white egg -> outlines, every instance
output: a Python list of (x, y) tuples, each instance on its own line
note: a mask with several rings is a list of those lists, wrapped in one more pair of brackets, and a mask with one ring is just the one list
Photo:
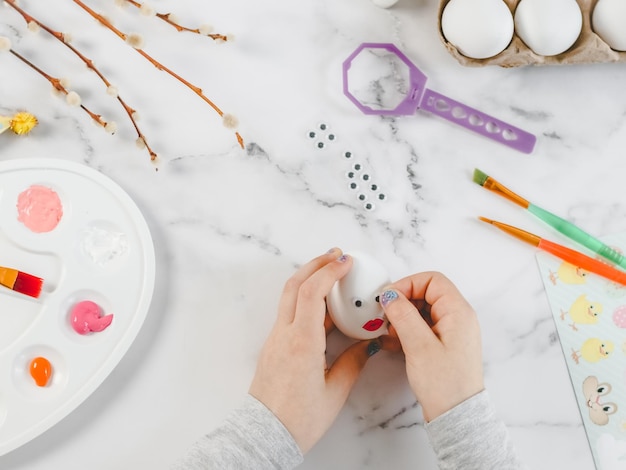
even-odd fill
[(626, 0), (599, 0), (594, 9), (592, 17), (592, 29), (613, 49), (619, 51), (626, 51)]
[(548, 56), (557, 55), (566, 51), (574, 44), (580, 35), (582, 27), (582, 13), (578, 4), (575, 0), (521, 0), (515, 11), (515, 29), (517, 34), (532, 51), (539, 55)]
[(372, 4), (373, 3), (378, 6), (383, 8), (387, 8), (393, 6), (399, 0), (372, 0)]
[(386, 270), (376, 259), (364, 253), (354, 252), (347, 252), (352, 257), (353, 263), (350, 272), (335, 284), (327, 297), (328, 312), (336, 327), (347, 336), (358, 340), (372, 339), (387, 333), (387, 321), (382, 308), (376, 297), (382, 293), (383, 288), (390, 283)]
[(492, 57), (503, 51), (509, 44), (513, 36), (514, 26), (513, 17), (507, 5), (501, 0), (450, 0), (442, 12), (441, 24), (442, 32), (447, 41), (456, 47), (460, 53), (470, 58), (481, 59)]

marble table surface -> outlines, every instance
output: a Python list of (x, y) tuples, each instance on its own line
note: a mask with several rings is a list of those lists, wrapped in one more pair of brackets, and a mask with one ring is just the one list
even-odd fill
[[(110, 177), (130, 194), (144, 214), (154, 239), (157, 267), (155, 294), (145, 324), (129, 351), (101, 386), (66, 418), (40, 436), (0, 458), (3, 470), (167, 468), (196, 438), (218, 424), (246, 393), (260, 349), (272, 324), (283, 283), (300, 264), (334, 246), (370, 253), (385, 265), (394, 279), (421, 270), (442, 270), (460, 287), (479, 314), (483, 335), (486, 384), (523, 458), (532, 469), (593, 469), (593, 462), (555, 327), (537, 267), (534, 249), (479, 222), (481, 214), (563, 241), (535, 218), (472, 183), (473, 168), (480, 168), (545, 207), (600, 235), (626, 231), (624, 184), (626, 133), (626, 64), (598, 64), (512, 68), (462, 66), (446, 51), (437, 33), (437, 0), (401, 0), (391, 9), (382, 9), (365, 0), (229, 1), (152, 0), (156, 12), (173, 12), (182, 25), (212, 24), (215, 32), (233, 35), (225, 44), (181, 31), (132, 7), (120, 8), (113, 0), (85, 2), (126, 32), (141, 32), (145, 51), (204, 92), (221, 110), (237, 118), (243, 149), (215, 111), (181, 83), (157, 69), (70, 0), (20, 0), (21, 6), (53, 29), (72, 35), (72, 44), (89, 56), (139, 116), (138, 125), (158, 157), (153, 163), (147, 151), (136, 146), (137, 134), (123, 109), (96, 77), (67, 49), (43, 31), (32, 33), (13, 9), (0, 4), (0, 35), (10, 38), (14, 49), (54, 76), (68, 78), (85, 106), (118, 124), (114, 136), (93, 123), (85, 111), (52, 94), (49, 82), (10, 54), (0, 52), (0, 115), (29, 109), (41, 122), (29, 136), (0, 135), (0, 159), (60, 158), (85, 164)], [(402, 358), (382, 353), (371, 359), (333, 428), (308, 455), (302, 468), (393, 469), (436, 469), (419, 406), (408, 389)], [(523, 154), (422, 111), (408, 117), (365, 116), (342, 94), (341, 63), (362, 42), (393, 42), (427, 74), (429, 87), (538, 136), (534, 153)], [(330, 358), (348, 343), (335, 332), (328, 345)]]

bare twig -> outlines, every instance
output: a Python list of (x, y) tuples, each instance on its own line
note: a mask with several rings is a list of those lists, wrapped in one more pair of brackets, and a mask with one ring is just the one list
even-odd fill
[[(137, 52), (152, 64), (156, 68), (167, 73), (191, 90), (210, 106), (212, 107), (219, 116), (223, 118), (224, 123), (227, 124), (231, 121), (232, 117), (223, 113), (223, 112), (214, 102), (204, 95), (201, 88), (194, 85), (180, 76), (170, 69), (165, 66), (141, 49), (138, 44), (134, 48)], [(76, 4), (84, 10), (101, 24), (111, 31), (121, 39), (128, 43), (132, 37), (118, 29), (107, 19), (90, 8), (80, 0), (73, 0)], [(243, 139), (239, 133), (235, 131), (235, 135), (241, 148), (245, 148)]]
[[(68, 42), (64, 34), (54, 30), (32, 16), (16, 5), (15, 0), (5, 0), (7, 4), (13, 8), (23, 17), (24, 21), (28, 24), (32, 22), (36, 24), (41, 28), (61, 42), (67, 47), (85, 63), (88, 68), (95, 72), (109, 90), (111, 84), (105, 76), (97, 69), (92, 60), (88, 58)], [(151, 160), (155, 160), (158, 156), (149, 146), (145, 137), (139, 128), (134, 117), (135, 110), (128, 105), (118, 94), (117, 99), (126, 112), (138, 135), (138, 138), (145, 146), (150, 155)]]
[[(155, 12), (155, 16), (164, 21), (173, 27), (178, 31), (181, 32), (185, 31), (209, 37), (216, 41), (228, 41), (228, 36), (221, 34), (205, 32), (202, 31), (202, 28), (191, 28), (183, 26), (173, 19), (171, 13), (161, 13)], [(134, 0), (121, 0), (137, 8), (142, 9), (146, 5), (141, 3)]]
[[(10, 49), (9, 52), (41, 75), (50, 82), (54, 89), (68, 97), (72, 96), (70, 91), (69, 91), (62, 85), (61, 80), (48, 74), (36, 66), (31, 62), (13, 49)], [(107, 126), (107, 122), (102, 119), (101, 115), (94, 113), (82, 104), (77, 103), (93, 120), (104, 128)]]

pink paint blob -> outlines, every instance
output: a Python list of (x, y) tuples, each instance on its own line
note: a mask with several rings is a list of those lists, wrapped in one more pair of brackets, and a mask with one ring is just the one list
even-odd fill
[(17, 202), (18, 220), (24, 224), (27, 228), (36, 233), (50, 232), (55, 228), (61, 219), (63, 214), (63, 208), (59, 197), (57, 193), (48, 187), (37, 185), (33, 185), (26, 190), (19, 194)]
[(100, 332), (107, 328), (111, 323), (113, 319), (113, 314), (102, 316), (102, 310), (99, 305), (91, 301), (82, 301), (73, 306), (70, 312), (71, 325), (76, 332), (82, 335), (88, 334), (92, 332)]
[(622, 306), (617, 307), (614, 312), (612, 317), (614, 324), (620, 328), (626, 328), (626, 305), (622, 305)]

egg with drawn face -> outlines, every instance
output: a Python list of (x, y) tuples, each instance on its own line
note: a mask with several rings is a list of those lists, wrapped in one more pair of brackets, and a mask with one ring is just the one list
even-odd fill
[(327, 305), (329, 314), (335, 325), (343, 334), (354, 339), (364, 340), (376, 338), (387, 333), (388, 322), (379, 301), (379, 297), (384, 287), (390, 283), (389, 277), (384, 266), (372, 257), (364, 253), (354, 252), (348, 252), (353, 261), (352, 267), (349, 273), (335, 283), (327, 298)]

